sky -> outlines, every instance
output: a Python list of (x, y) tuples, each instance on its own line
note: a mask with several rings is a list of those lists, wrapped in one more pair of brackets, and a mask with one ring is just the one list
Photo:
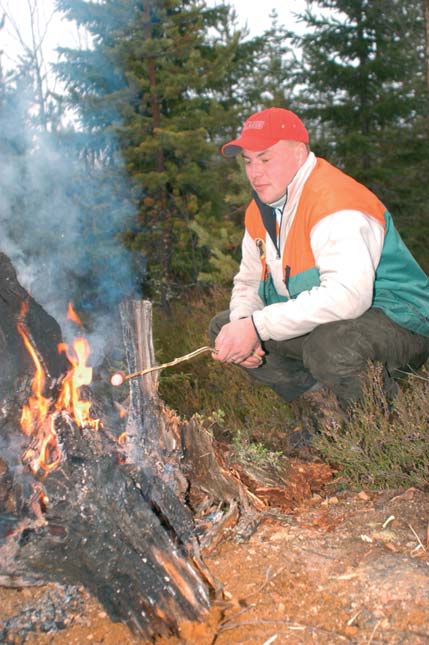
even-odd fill
[[(229, 0), (229, 4), (233, 6), (237, 12), (240, 24), (248, 26), (251, 36), (256, 36), (260, 34), (269, 27), (271, 22), (269, 17), (272, 10), (276, 11), (279, 19), (278, 22), (288, 27), (297, 27), (294, 14), (304, 11), (306, 3), (305, 0), (268, 0), (262, 3), (249, 0)], [(209, 5), (215, 5), (220, 3), (216, 0), (206, 0)]]
[[(9, 17), (0, 33), (0, 45), (2, 65), (6, 69), (14, 66), (22, 48), (19, 41), (20, 37), (27, 47), (31, 45), (32, 36), (30, 26), (30, 7), (37, 5), (40, 21), (36, 26), (37, 36), (36, 40), (43, 36), (46, 63), (54, 62), (56, 58), (55, 48), (61, 45), (74, 47), (78, 45), (82, 36), (70, 21), (62, 21), (59, 15), (54, 12), (54, 0), (0, 0), (0, 8), (1, 14), (7, 13)], [(251, 0), (229, 0), (230, 4), (236, 9), (240, 26), (247, 25), (251, 36), (257, 36), (270, 26), (270, 13), (274, 8), (277, 12), (280, 24), (298, 29), (295, 19), (293, 14), (304, 10), (306, 4), (305, 0), (268, 0), (264, 3), (256, 3)], [(218, 4), (220, 0), (206, 0), (210, 6)]]

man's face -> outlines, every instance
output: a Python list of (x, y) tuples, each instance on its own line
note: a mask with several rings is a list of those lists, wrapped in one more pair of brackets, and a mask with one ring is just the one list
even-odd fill
[(268, 149), (257, 152), (243, 149), (242, 154), (245, 165), (246, 174), (251, 185), (258, 195), (262, 202), (269, 204), (275, 202), (285, 194), (286, 189), (298, 170), (306, 160), (308, 152), (305, 144), (291, 141), (279, 141)]

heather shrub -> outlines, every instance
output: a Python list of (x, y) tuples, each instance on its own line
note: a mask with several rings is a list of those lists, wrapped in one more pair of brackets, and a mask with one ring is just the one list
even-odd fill
[(410, 486), (425, 488), (429, 486), (429, 377), (427, 372), (409, 375), (401, 383), (401, 391), (393, 402), (388, 402), (383, 392), (381, 369), (377, 367), (370, 367), (365, 384), (363, 401), (354, 407), (349, 420), (341, 423), (333, 419), (325, 421), (323, 431), (319, 433), (314, 443), (323, 460), (335, 465), (340, 471), (339, 475), (345, 487), (376, 489), (384, 489)]

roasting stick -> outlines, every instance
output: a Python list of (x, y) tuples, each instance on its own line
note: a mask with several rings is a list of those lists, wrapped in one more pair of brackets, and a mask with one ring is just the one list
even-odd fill
[(185, 355), (178, 357), (171, 361), (155, 366), (150, 367), (143, 370), (128, 374), (121, 371), (113, 374), (110, 379), (111, 386), (121, 386), (125, 381), (136, 377), (145, 375), (151, 372), (163, 369), (167, 367), (170, 367), (193, 358), (196, 356), (205, 352), (217, 353), (217, 350), (209, 346), (205, 346)]

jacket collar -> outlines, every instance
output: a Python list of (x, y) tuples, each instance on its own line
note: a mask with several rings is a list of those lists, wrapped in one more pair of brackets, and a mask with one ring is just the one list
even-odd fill
[(310, 152), (304, 164), (299, 169), (288, 186), (288, 195), (287, 206), (290, 207), (294, 205), (298, 200), (301, 194), (304, 185), (316, 165), (317, 161), (316, 157), (313, 152)]
[(252, 196), (261, 214), (264, 226), (273, 242), (274, 246), (278, 245), (277, 244), (276, 217), (275, 210), (271, 206), (262, 202), (255, 191), (252, 191)]

